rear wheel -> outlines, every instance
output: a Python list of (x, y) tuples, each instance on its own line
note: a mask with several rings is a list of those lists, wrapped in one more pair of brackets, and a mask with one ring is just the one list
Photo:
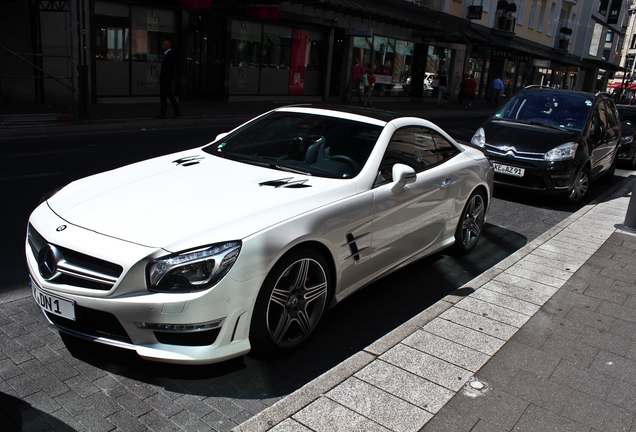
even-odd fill
[(256, 301), (250, 328), (250, 341), (254, 354), (261, 355), (283, 353), (291, 350), (302, 344), (313, 332), (322, 318), (327, 302), (330, 285), (330, 276), (328, 264), (321, 254), (311, 249), (302, 249), (285, 256), (275, 265), (266, 279)]
[(591, 183), (589, 171), (587, 167), (583, 167), (578, 173), (572, 189), (568, 196), (567, 200), (569, 204), (579, 204), (588, 194)]
[(480, 189), (472, 193), (465, 206), (461, 215), (456, 232), (454, 248), (455, 253), (462, 255), (469, 253), (476, 245), (480, 237), (484, 222), (486, 203), (485, 195)]

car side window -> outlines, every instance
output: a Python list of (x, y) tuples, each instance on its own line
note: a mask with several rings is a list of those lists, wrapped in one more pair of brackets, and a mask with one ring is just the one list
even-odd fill
[(429, 129), (420, 127), (407, 127), (397, 130), (391, 139), (381, 162), (377, 179), (375, 185), (386, 183), (392, 181), (392, 171), (393, 167), (397, 162), (412, 167), (417, 174), (431, 166), (441, 163), (459, 153), (459, 150), (441, 135), (438, 133)]
[(606, 124), (608, 128), (612, 128), (618, 125), (617, 114), (616, 115), (615, 105), (608, 101), (604, 101), (603, 103), (605, 114), (606, 120)]
[(442, 162), (458, 154), (459, 150), (445, 138), (440, 134), (433, 131), (432, 135), (435, 142), (437, 157), (438, 155), (438, 162)]

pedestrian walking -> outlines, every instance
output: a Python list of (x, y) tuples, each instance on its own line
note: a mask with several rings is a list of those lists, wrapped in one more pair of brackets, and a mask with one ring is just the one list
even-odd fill
[(499, 98), (501, 94), (502, 94), (504, 89), (503, 82), (498, 76), (492, 83), (493, 92), (492, 95), (492, 101), (491, 101), (493, 106), (498, 106), (499, 102)]
[(466, 95), (465, 90), (465, 86), (468, 79), (468, 74), (464, 74), (462, 78), (462, 80), (458, 89), (458, 95), (457, 97), (460, 104), (464, 104), (465, 96)]
[(176, 55), (171, 48), (171, 41), (168, 39), (164, 39), (161, 46), (164, 51), (164, 57), (161, 68), (160, 77), (160, 115), (154, 118), (161, 119), (165, 119), (167, 115), (167, 100), (169, 100), (174, 112), (172, 118), (177, 118), (181, 116), (181, 113), (177, 104), (172, 88), (175, 72), (177, 62)]
[(465, 84), (465, 110), (472, 110), (472, 104), (475, 98), (475, 91), (478, 84), (471, 73)]
[(438, 74), (439, 78), (438, 91), (438, 106), (443, 107), (444, 105), (444, 98), (446, 94), (448, 91), (448, 80), (447, 75), (445, 71), (440, 71)]
[(364, 69), (358, 57), (355, 57), (352, 65), (350, 71), (350, 75), (347, 88), (347, 102), (349, 103), (351, 100), (351, 95), (352, 89), (356, 88), (355, 89), (357, 93), (359, 101), (359, 104), (362, 104), (362, 99), (360, 90), (361, 84), (362, 75), (364, 74)]
[(375, 76), (368, 62), (366, 66), (365, 72), (363, 76), (364, 92), (364, 107), (373, 107), (371, 100), (371, 96), (373, 88), (375, 81)]

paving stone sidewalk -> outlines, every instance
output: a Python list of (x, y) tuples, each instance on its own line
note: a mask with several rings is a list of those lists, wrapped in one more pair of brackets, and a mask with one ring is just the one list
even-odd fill
[(632, 181), (598, 204), (585, 207), (542, 236), (407, 323), (307, 385), (235, 428), (236, 432), (273, 431), (277, 432), (392, 431), (455, 432), (502, 431), (636, 431), (636, 235), (623, 225), (632, 190)]

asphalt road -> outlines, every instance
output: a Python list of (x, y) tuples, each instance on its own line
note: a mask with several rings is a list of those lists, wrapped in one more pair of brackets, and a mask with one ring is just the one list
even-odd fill
[[(235, 409), (239, 406), (249, 406), (248, 412), (257, 411), (295, 390), (382, 336), (543, 233), (581, 207), (563, 206), (559, 201), (535, 197), (521, 197), (501, 191), (496, 193), (482, 238), (475, 251), (466, 257), (436, 254), (388, 276), (358, 292), (328, 312), (316, 335), (299, 351), (288, 357), (266, 361), (247, 357), (215, 365), (191, 367), (171, 366), (142, 360), (130, 352), (94, 345), (68, 337), (64, 339), (71, 354), (80, 360), (110, 372), (136, 380), (139, 384), (159, 385), (175, 393), (220, 398), (219, 411)], [(78, 178), (150, 157), (205, 144), (223, 130), (213, 127), (202, 128), (57, 136), (33, 138), (17, 138), (0, 140), (0, 197), (5, 204), (1, 232), (4, 247), (0, 249), (0, 298), (10, 293), (24, 293), (27, 289), (27, 272), (24, 257), (24, 237), (29, 214), (45, 193)], [(441, 118), (436, 121), (458, 140), (468, 140), (483, 119), (477, 118), (463, 119)], [(594, 195), (603, 191), (597, 188), (592, 191)]]

